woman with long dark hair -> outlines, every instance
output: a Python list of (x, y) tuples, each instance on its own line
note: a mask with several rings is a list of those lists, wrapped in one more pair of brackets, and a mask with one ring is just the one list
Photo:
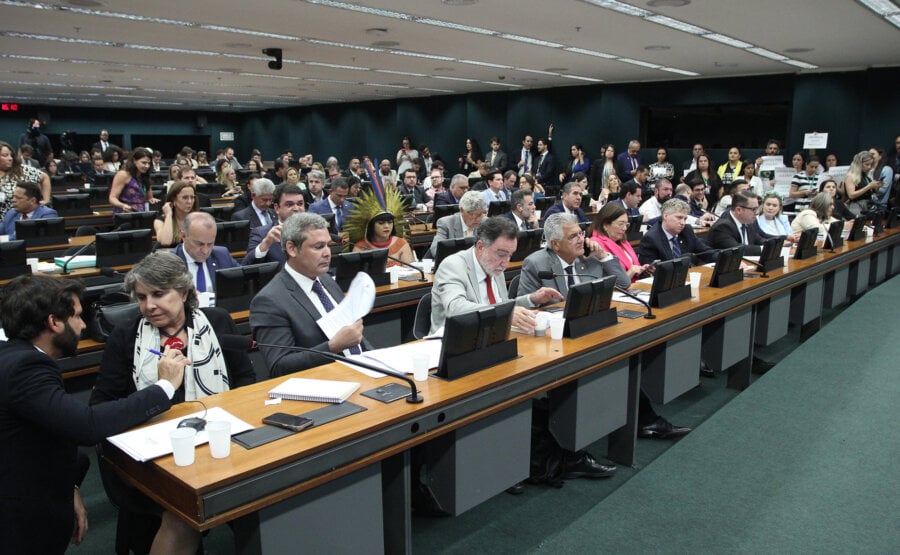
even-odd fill
[(113, 213), (132, 212), (139, 212), (147, 210), (149, 205), (157, 204), (160, 199), (155, 199), (152, 192), (149, 171), (152, 161), (152, 152), (148, 149), (140, 147), (134, 150), (131, 156), (125, 163), (124, 167), (115, 174), (110, 189), (108, 200), (113, 207)]

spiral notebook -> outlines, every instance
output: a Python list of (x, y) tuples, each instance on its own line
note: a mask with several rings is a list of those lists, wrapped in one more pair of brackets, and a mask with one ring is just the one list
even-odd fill
[(290, 378), (268, 392), (269, 398), (278, 398), (294, 400), (335, 403), (341, 403), (348, 399), (359, 387), (361, 383), (301, 378)]

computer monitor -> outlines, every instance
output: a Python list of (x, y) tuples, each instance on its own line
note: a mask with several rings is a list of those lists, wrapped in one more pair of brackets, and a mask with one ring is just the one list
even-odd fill
[(871, 213), (873, 233), (874, 237), (882, 234), (884, 230), (884, 226), (885, 212), (882, 210), (878, 210)]
[(890, 210), (889, 214), (885, 220), (885, 228), (889, 229), (896, 228), (900, 222), (900, 207), (895, 207)]
[(691, 264), (691, 255), (686, 256), (658, 263), (655, 268), (649, 303), (653, 308), (663, 308), (690, 298), (691, 294), (689, 285), (685, 284)]
[(853, 241), (857, 241), (864, 240), (866, 237), (865, 227), (867, 219), (866, 215), (859, 215), (854, 219), (849, 233), (848, 240)]
[(816, 242), (819, 230), (819, 227), (813, 227), (802, 232), (801, 233), (793, 258), (799, 260), (815, 257), (817, 253)]
[(20, 275), (31, 274), (31, 267), (27, 263), (26, 245), (24, 240), (16, 240), (0, 243), (0, 279), (11, 279)]
[(415, 199), (415, 194), (400, 194), (401, 202), (404, 206), (404, 210), (408, 212), (415, 210), (416, 206)]
[(764, 240), (761, 253), (757, 264), (759, 269), (763, 272), (763, 277), (768, 277), (766, 273), (773, 270), (784, 267), (784, 259), (781, 253), (786, 236), (776, 236)]
[(570, 287), (568, 292), (563, 316), (565, 320), (564, 337), (575, 338), (590, 333), (617, 323), (616, 310), (610, 307), (616, 279), (613, 274), (602, 278)]
[(511, 261), (521, 261), (530, 254), (540, 249), (543, 237), (543, 228), (538, 228), (519, 232), (518, 231), (517, 246), (511, 257)]
[(533, 198), (535, 205), (535, 209), (543, 213), (557, 202), (556, 197), (548, 196), (537, 198)]
[(216, 222), (217, 233), (216, 231), (215, 245), (223, 246), (231, 252), (235, 252), (246, 251), (249, 242), (250, 228), (250, 224), (249, 220), (236, 220), (238, 221)]
[(141, 229), (154, 230), (153, 223), (158, 215), (156, 211), (147, 211), (145, 212), (134, 212), (118, 213), (113, 215), (114, 228), (119, 231), (124, 231)]
[(386, 272), (388, 249), (384, 248), (358, 252), (342, 253), (331, 258), (334, 270), (335, 280), (345, 292), (358, 272), (364, 272), (370, 275), (376, 286), (388, 285), (390, 281), (390, 274)]
[(147, 229), (134, 229), (134, 230), (100, 233), (96, 235), (96, 263), (98, 268), (119, 266), (135, 264), (152, 251), (152, 231)]
[(51, 195), (52, 206), (61, 217), (66, 217), (88, 215), (92, 213), (89, 193), (80, 193), (78, 194), (73, 194)]
[(68, 237), (66, 233), (64, 217), (22, 220), (15, 221), (16, 238), (26, 242), (26, 247), (30, 247), (54, 245), (63, 245), (68, 243)]
[(844, 226), (844, 222), (841, 220), (836, 220), (829, 225), (824, 241), (824, 247), (829, 248), (833, 253), (835, 249), (842, 247), (844, 243), (842, 236)]
[(231, 312), (248, 310), (251, 299), (281, 270), (282, 265), (279, 261), (256, 264), (216, 270), (216, 277), (215, 305)]
[(114, 174), (110, 172), (106, 172), (99, 174), (95, 174), (92, 181), (94, 187), (95, 186), (107, 187), (111, 186), (111, 184)]
[(444, 338), (438, 367), (435, 375), (447, 379), (455, 379), (481, 370), (518, 356), (516, 339), (509, 339), (510, 328), (515, 301), (508, 301), (503, 303), (487, 306), (465, 313), (448, 317), (444, 326)]
[(438, 242), (435, 249), (434, 257), (433, 272), (436, 272), (439, 265), (445, 258), (455, 253), (469, 248), (474, 245), (475, 241), (474, 237), (468, 237), (466, 238), (460, 238), (443, 240)]
[[(250, 177), (254, 172), (253, 170), (243, 168), (236, 171), (236, 175), (238, 183), (243, 185), (249, 182)], [(260, 172), (256, 172), (257, 173), (261, 174)]]
[(629, 226), (626, 232), (626, 238), (629, 242), (634, 241), (639, 241), (643, 236), (641, 229), (643, 222), (643, 216), (639, 214), (637, 215), (633, 215), (628, 217)]
[(196, 183), (196, 192), (199, 194), (205, 194), (212, 198), (220, 198), (227, 188), (225, 184), (213, 182), (211, 183)]
[(63, 181), (66, 187), (71, 188), (82, 188), (85, 182), (84, 177), (81, 173), (66, 172), (68, 173), (63, 174)]
[(92, 322), (94, 315), (99, 307), (113, 304), (126, 303), (132, 302), (131, 298), (124, 292), (124, 284), (120, 281), (116, 283), (111, 283), (86, 287), (81, 297), (82, 310), (82, 318), (88, 325), (82, 333), (82, 338), (85, 339), (92, 336)]
[(500, 201), (493, 201), (489, 204), (488, 208), (487, 217), (499, 216), (500, 215), (510, 211), (510, 200), (502, 200)]
[(161, 171), (159, 172), (153, 172), (150, 174), (151, 186), (160, 186), (168, 181), (168, 173)]
[(234, 210), (234, 205), (227, 205), (225, 206), (208, 206), (200, 207), (200, 211), (205, 212), (213, 216), (218, 221), (231, 221), (231, 217)]
[(437, 221), (441, 218), (450, 215), (455, 214), (459, 212), (459, 204), (447, 204), (443, 205), (435, 205), (433, 209), (433, 216), (432, 227), (437, 230)]
[(66, 185), (64, 177), (61, 175), (57, 175), (55, 176), (50, 176), (51, 186), (51, 192), (57, 192), (66, 190)]
[(743, 279), (743, 271), (741, 268), (743, 245), (731, 247), (719, 250), (718, 258), (715, 264), (712, 276), (709, 285), (718, 288), (737, 283)]
[(92, 186), (89, 190), (90, 200), (92, 206), (99, 205), (108, 205), (109, 202), (108, 198), (110, 187), (102, 186)]

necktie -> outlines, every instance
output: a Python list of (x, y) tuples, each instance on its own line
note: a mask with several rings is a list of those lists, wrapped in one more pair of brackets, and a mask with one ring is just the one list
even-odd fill
[(671, 247), (674, 257), (679, 257), (683, 254), (678, 243), (677, 238), (678, 237), (673, 237), (671, 240)]
[(205, 275), (203, 264), (202, 262), (194, 262), (197, 264), (197, 268), (196, 287), (198, 292), (206, 292), (207, 289)]
[(570, 288), (575, 285), (575, 281), (574, 270), (573, 265), (569, 265), (565, 267), (565, 272), (567, 275), (567, 283)]
[(749, 244), (748, 243), (747, 232), (746, 226), (747, 225), (743, 224), (741, 225), (742, 243), (745, 245)]
[(490, 275), (485, 276), (485, 281), (487, 292), (488, 302), (493, 305), (497, 302), (493, 291), (492, 282)]
[(632, 170), (636, 170), (637, 168), (637, 162), (636, 158), (632, 157), (631, 160)]
[(342, 207), (340, 206), (336, 206), (335, 211), (335, 215), (336, 225), (339, 230), (342, 229), (342, 219), (343, 221), (342, 213)]
[(28, 219), (28, 214), (23, 213), (21, 217), (21, 220), (24, 221)]
[(263, 211), (262, 214), (263, 221), (262, 224), (266, 226), (268, 226), (272, 223), (270, 218), (269, 215), (268, 211)]
[(490, 163), (491, 167), (495, 167), (495, 162), (496, 154), (497, 153), (492, 151)]
[(529, 228), (528, 222), (526, 220), (522, 220), (521, 226), (521, 230), (523, 231), (527, 231)]
[[(330, 312), (334, 307), (333, 303), (326, 293), (320, 281), (316, 280), (313, 283), (312, 289), (316, 294), (326, 312)], [(358, 346), (353, 346), (349, 348), (351, 354), (360, 354), (361, 352)]]

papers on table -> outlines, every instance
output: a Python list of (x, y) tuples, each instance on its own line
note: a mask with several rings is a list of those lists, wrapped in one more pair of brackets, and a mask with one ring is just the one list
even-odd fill
[[(178, 418), (166, 421), (150, 426), (133, 430), (109, 437), (106, 439), (137, 461), (143, 462), (172, 453), (172, 446), (168, 433), (177, 428), (178, 423), (185, 418), (196, 417), (201, 417), (208, 421), (226, 421), (231, 422), (231, 435), (253, 429), (253, 426), (241, 420), (219, 407), (214, 407), (206, 411), (201, 411)], [(195, 445), (201, 445), (208, 442), (208, 433), (204, 430), (198, 432), (195, 438)]]
[(375, 286), (370, 276), (364, 272), (359, 272), (353, 280), (345, 297), (334, 309), (322, 316), (317, 322), (320, 328), (329, 339), (333, 338), (342, 327), (352, 324), (367, 315), (373, 306), (375, 295)]
[[(644, 306), (643, 304), (636, 300), (627, 296), (620, 292), (615, 291), (612, 296), (612, 301), (634, 304)], [(629, 290), (633, 294), (646, 302), (649, 302), (650, 294), (648, 290)]]
[[(427, 340), (403, 344), (393, 347), (366, 351), (359, 355), (353, 355), (348, 358), (397, 372), (409, 374), (413, 374), (413, 356), (422, 353), (429, 355), (429, 367), (433, 368), (439, 365), (442, 346), (442, 340)], [(376, 378), (383, 377), (383, 374), (358, 366), (347, 364), (351, 368), (368, 376)]]
[(96, 255), (81, 255), (77, 256), (70, 256), (54, 257), (54, 263), (61, 268), (65, 265), (68, 270), (72, 270), (82, 268), (91, 268), (96, 267)]

